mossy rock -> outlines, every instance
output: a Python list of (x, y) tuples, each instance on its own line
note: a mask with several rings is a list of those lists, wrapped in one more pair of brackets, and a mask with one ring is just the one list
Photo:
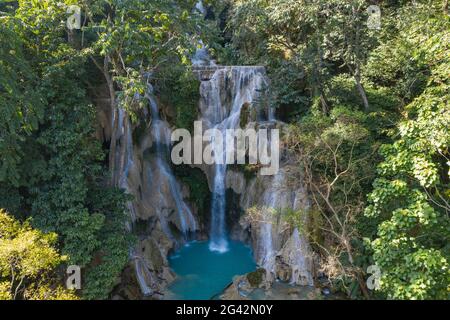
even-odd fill
[(245, 164), (243, 167), (244, 176), (247, 182), (248, 181), (252, 179), (257, 176), (257, 174), (261, 166), (258, 164)]
[(174, 167), (174, 173), (184, 184), (188, 186), (190, 192), (189, 199), (191, 203), (195, 204), (198, 210), (197, 213), (200, 223), (205, 225), (209, 222), (209, 218), (211, 205), (211, 193), (209, 189), (207, 177), (201, 169), (189, 167), (188, 165), (179, 165)]
[(247, 274), (247, 279), (251, 286), (255, 288), (258, 288), (261, 284), (263, 281), (266, 271), (265, 269), (261, 268), (260, 268), (255, 271)]
[(250, 109), (251, 105), (247, 102), (242, 105), (240, 116), (240, 126), (241, 128), (245, 128), (249, 121), (250, 115)]
[(152, 240), (149, 241), (150, 247), (150, 251), (149, 253), (152, 264), (156, 271), (161, 272), (164, 265), (164, 260), (158, 247), (154, 241)]

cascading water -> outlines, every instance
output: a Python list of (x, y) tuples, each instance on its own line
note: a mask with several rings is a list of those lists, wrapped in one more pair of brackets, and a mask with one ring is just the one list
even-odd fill
[(296, 184), (289, 179), (289, 166), (281, 168), (277, 174), (273, 176), (260, 177), (259, 183), (254, 179), (246, 189), (254, 191), (243, 196), (242, 203), (243, 208), (257, 208), (247, 218), (251, 226), (255, 259), (258, 264), (266, 270), (268, 279), (274, 279), (281, 276), (282, 280), (294, 285), (313, 285), (311, 272), (313, 257), (306, 236), (302, 235), (299, 229), (289, 224), (283, 217), (285, 209), (300, 211), (307, 210), (309, 203), (306, 192), (301, 184)]
[[(191, 211), (183, 199), (181, 188), (175, 178), (170, 166), (167, 162), (166, 157), (169, 153), (171, 131), (167, 123), (160, 118), (156, 101), (153, 95), (153, 90), (150, 85), (145, 97), (149, 102), (152, 119), (151, 134), (146, 136), (147, 142), (143, 145), (154, 146), (153, 152), (148, 158), (143, 152), (149, 148), (133, 141), (133, 133), (130, 119), (125, 110), (121, 108), (114, 112), (112, 118), (112, 128), (117, 120), (117, 129), (116, 138), (118, 143), (113, 160), (115, 164), (114, 181), (118, 187), (135, 196), (135, 200), (127, 203), (132, 223), (127, 223), (127, 229), (132, 232), (132, 224), (143, 218), (143, 214), (156, 215), (158, 219), (152, 221), (152, 229), (158, 235), (158, 223), (162, 232), (161, 239), (170, 243), (181, 244), (190, 240), (192, 235), (198, 231), (198, 225)], [(137, 281), (143, 296), (151, 296), (157, 291), (162, 280), (159, 274), (155, 274), (154, 267), (142, 247), (132, 247), (129, 254), (134, 266)], [(170, 222), (179, 230), (180, 236), (174, 233), (175, 228), (171, 228)], [(138, 200), (145, 193), (148, 198)], [(148, 111), (144, 110), (144, 116), (148, 115)], [(165, 254), (162, 250), (161, 254)]]
[[(197, 45), (198, 47), (195, 54), (194, 55), (191, 60), (193, 66), (211, 66), (216, 65), (214, 61), (210, 57), (208, 48), (201, 39), (199, 40), (195, 40), (197, 41)], [(203, 3), (203, 1), (199, 0), (196, 4), (194, 10), (200, 14), (206, 19), (206, 18), (208, 11)]]
[(259, 264), (265, 268), (268, 272), (274, 272), (275, 258), (276, 252), (273, 245), (273, 223), (275, 211), (281, 208), (281, 203), (287, 203), (285, 197), (286, 199), (289, 195), (284, 189), (282, 184), (286, 182), (283, 172), (279, 172), (277, 175), (273, 176), (271, 186), (264, 195), (264, 207), (261, 228), (259, 240), (257, 246), (258, 254), (260, 258)]
[(226, 165), (221, 164), (216, 166), (214, 182), (214, 187), (212, 201), (212, 209), (211, 232), (211, 239), (209, 247), (211, 251), (216, 251), (222, 253), (228, 251), (228, 242), (226, 234), (225, 214), (226, 204), (226, 197), (225, 182), (224, 180), (226, 172)]
[[(116, 152), (115, 161), (121, 163), (123, 158), (123, 163), (119, 166), (118, 175), (118, 186), (127, 193), (131, 194), (132, 192), (128, 180), (130, 170), (134, 163), (133, 159), (134, 155), (132, 136), (131, 128), (128, 116), (123, 108), (118, 108), (118, 134), (120, 134), (122, 144), (125, 144), (124, 153), (117, 147)], [(135, 253), (135, 249), (131, 248), (129, 253), (131, 260), (134, 260), (136, 276), (140, 289), (144, 296), (148, 296), (153, 294), (153, 290), (147, 285), (146, 279), (151, 279), (152, 276), (147, 267), (144, 259)], [(135, 209), (132, 201), (127, 202), (127, 207), (131, 216), (131, 221), (135, 222), (136, 218)], [(131, 231), (131, 225), (127, 222), (127, 229)], [(115, 113), (113, 111), (112, 124), (115, 120), (114, 117)]]
[(170, 129), (165, 121), (160, 118), (159, 113), (158, 106), (153, 95), (153, 89), (150, 84), (146, 96), (150, 105), (152, 120), (152, 134), (154, 138), (156, 156), (156, 169), (166, 181), (169, 186), (171, 195), (172, 195), (180, 222), (181, 230), (183, 237), (185, 241), (189, 240), (190, 235), (198, 230), (197, 223), (191, 211), (187, 205), (183, 200), (180, 186), (176, 180), (171, 168), (166, 162), (165, 158), (169, 153), (168, 147), (170, 144)]
[[(189, 243), (186, 247), (181, 245), (192, 239), (192, 235), (200, 229), (190, 209), (184, 201), (181, 185), (176, 180), (168, 160), (171, 130), (167, 122), (161, 118), (152, 87), (150, 84), (145, 96), (149, 103), (149, 108), (142, 111), (146, 121), (151, 111), (151, 129), (137, 139), (133, 139), (133, 127), (127, 113), (121, 107), (113, 113), (112, 129), (118, 124), (117, 131), (113, 136), (118, 142), (114, 157), (114, 183), (136, 198), (127, 204), (139, 238), (138, 242), (130, 251), (130, 258), (136, 273), (136, 278), (143, 295), (156, 297), (169, 283), (177, 297), (192, 299), (213, 297), (232, 281), (234, 276), (254, 271), (258, 264), (280, 279), (295, 284), (311, 284), (307, 242), (298, 229), (286, 231), (271, 210), (264, 211), (262, 219), (251, 224), (250, 228), (242, 230), (251, 232), (252, 248), (243, 243), (232, 239), (248, 240), (233, 230), (233, 236), (227, 237), (226, 212), (226, 190), (234, 182), (227, 182), (234, 169), (228, 170), (226, 163), (218, 163), (211, 167), (201, 166), (208, 178), (212, 191), (210, 241)], [(268, 85), (264, 67), (226, 67), (217, 65), (209, 58), (207, 46), (197, 40), (201, 46), (193, 60), (193, 70), (200, 75), (201, 85), (200, 111), (204, 129), (218, 129), (225, 142), (226, 130), (240, 127), (243, 106), (258, 114), (250, 114), (252, 126), (256, 120), (256, 126), (266, 125), (275, 119), (273, 109), (264, 110), (265, 114), (259, 113), (262, 108), (256, 108), (257, 100)], [(288, 173), (284, 173), (271, 177), (261, 177), (248, 181), (242, 177), (242, 192), (234, 191), (244, 199), (239, 207), (245, 210), (253, 206), (264, 206), (268, 208), (304, 208), (303, 204), (295, 205), (296, 191), (286, 191)], [(219, 157), (225, 155), (227, 150), (218, 145), (213, 145), (213, 152)], [(205, 16), (206, 12), (200, 3), (196, 8)], [(177, 279), (173, 282), (172, 270), (177, 274)], [(134, 227), (131, 223), (127, 226), (131, 232)], [(236, 177), (244, 174), (236, 171)], [(171, 255), (175, 243), (176, 251)]]
[[(246, 104), (251, 104), (258, 98), (260, 93), (267, 85), (264, 67), (219, 67), (209, 81), (203, 81), (201, 85), (201, 93), (203, 105), (201, 107), (203, 116), (209, 128), (214, 128), (220, 130), (222, 137), (222, 141), (226, 141), (226, 130), (239, 128), (242, 107)], [(224, 157), (226, 153), (226, 143), (222, 144), (224, 149), (220, 150), (221, 146), (213, 144), (213, 150), (216, 161), (214, 172), (210, 238), (210, 250), (222, 253), (228, 251), (228, 241), (226, 233), (226, 221), (225, 217), (226, 205), (226, 176), (227, 168)], [(229, 99), (223, 99), (224, 96), (229, 96)]]
[(291, 260), (293, 268), (290, 283), (295, 284), (299, 284), (313, 286), (313, 280), (312, 276), (310, 272), (310, 263), (307, 258), (307, 254), (308, 250), (306, 247), (306, 242), (301, 236), (297, 227), (296, 229), (295, 227), (291, 240), (293, 242), (292, 247), (297, 249), (292, 252)]
[[(131, 191), (127, 180), (130, 168), (133, 166), (133, 147), (131, 130), (128, 117), (126, 113), (123, 108), (118, 108), (118, 123), (119, 133), (122, 137), (122, 143), (125, 143), (125, 153), (122, 157), (119, 149), (116, 150), (116, 159), (120, 161), (123, 156), (124, 160), (123, 166), (119, 168), (118, 180), (118, 184), (121, 189), (125, 190), (126, 193), (131, 193)], [(127, 204), (131, 217), (131, 220), (134, 221), (136, 217), (134, 207), (130, 200)], [(114, 112), (113, 114), (112, 122), (114, 123)], [(130, 229), (131, 225), (126, 228)]]

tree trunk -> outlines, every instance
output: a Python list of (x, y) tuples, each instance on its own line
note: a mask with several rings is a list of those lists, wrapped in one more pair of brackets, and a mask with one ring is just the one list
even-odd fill
[(367, 288), (366, 283), (363, 278), (361, 274), (359, 273), (356, 275), (359, 286), (363, 295), (364, 295), (365, 299), (369, 300), (370, 299), (370, 295)]
[(68, 43), (73, 47), (75, 48), (76, 47), (75, 38), (75, 34), (74, 30), (69, 30), (71, 29), (67, 30)]
[(349, 261), (352, 266), (356, 271), (355, 272), (355, 276), (357, 280), (362, 293), (367, 300), (371, 299), (370, 298), (370, 295), (367, 289), (366, 283), (364, 279), (358, 269), (354, 264), (354, 261), (352, 253), (352, 249), (349, 241), (344, 241), (344, 245), (345, 245), (348, 256)]
[(357, 89), (362, 99), (364, 106), (365, 111), (369, 111), (369, 104), (367, 96), (364, 88), (361, 82), (361, 78), (359, 68), (358, 66), (355, 71), (354, 77), (355, 79)]
[(115, 186), (116, 184), (115, 169), (115, 162), (117, 141), (118, 121), (118, 111), (116, 107), (115, 106), (111, 106), (111, 111), (114, 116), (114, 120), (112, 129), (111, 133), (111, 137), (109, 155), (109, 166), (111, 177), (111, 183), (110, 181), (111, 186)]
[(322, 110), (324, 114), (329, 115), (329, 105), (327, 100), (323, 92), (321, 92), (320, 97), (321, 104), (322, 106)]

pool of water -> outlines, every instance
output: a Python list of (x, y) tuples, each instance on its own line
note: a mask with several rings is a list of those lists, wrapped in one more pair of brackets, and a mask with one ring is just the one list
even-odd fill
[(176, 281), (169, 287), (169, 291), (166, 295), (166, 299), (181, 300), (185, 299), (192, 300), (207, 300), (222, 292), (225, 287), (232, 282), (232, 278), (236, 275), (241, 275), (255, 270), (256, 266), (253, 257), (251, 248), (240, 242), (230, 241), (227, 252), (221, 253), (209, 250), (209, 242), (193, 242), (186, 245), (169, 257), (169, 263), (172, 269), (177, 275)]

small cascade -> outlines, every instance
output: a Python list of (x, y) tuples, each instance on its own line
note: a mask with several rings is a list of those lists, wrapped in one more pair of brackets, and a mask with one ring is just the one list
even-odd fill
[[(119, 164), (119, 167), (117, 179), (119, 188), (123, 189), (128, 195), (133, 193), (128, 180), (129, 178), (130, 170), (134, 164), (134, 154), (131, 127), (128, 116), (123, 108), (118, 108), (118, 133), (120, 137), (121, 144), (125, 144), (124, 152), (119, 148), (116, 149), (115, 161)], [(146, 266), (145, 260), (140, 256), (135, 254), (135, 249), (130, 248), (130, 259), (134, 261), (134, 265), (136, 274), (136, 278), (143, 295), (146, 296), (153, 294), (153, 290), (149, 287), (147, 283), (155, 283), (152, 281), (148, 281), (152, 279), (152, 275)], [(131, 217), (132, 222), (136, 222), (136, 215), (133, 201), (127, 202), (127, 207)], [(132, 227), (131, 227), (130, 223), (127, 223), (127, 228), (130, 232)], [(114, 112), (112, 121), (114, 122)]]
[(136, 255), (131, 257), (134, 259), (134, 266), (138, 283), (142, 293), (145, 296), (149, 296), (153, 294), (153, 290), (146, 284), (149, 283), (155, 283), (153, 276), (151, 272), (149, 272), (149, 269), (145, 261), (141, 256)]
[(271, 221), (265, 221), (261, 223), (260, 240), (259, 245), (262, 252), (261, 257), (260, 264), (263, 268), (269, 272), (273, 272), (274, 268), (275, 253), (273, 246), (273, 241), (272, 232), (273, 226)]
[[(207, 45), (201, 40), (197, 40), (196, 39), (198, 48), (197, 49), (191, 60), (193, 66), (216, 66), (215, 61), (211, 59)], [(194, 10), (200, 14), (206, 19), (208, 13), (207, 9), (203, 3), (203, 1), (199, 0), (196, 4)]]
[(291, 247), (295, 249), (291, 253), (290, 257), (291, 261), (287, 261), (292, 263), (292, 276), (290, 281), (292, 285), (293, 284), (306, 285), (313, 286), (313, 279), (310, 272), (311, 268), (311, 264), (310, 260), (308, 256), (308, 251), (307, 244), (304, 238), (300, 234), (298, 228), (295, 228), (291, 238), (292, 243)]
[[(131, 191), (129, 189), (128, 180), (127, 180), (130, 168), (133, 166), (133, 146), (131, 128), (129, 121), (125, 112), (121, 107), (118, 111), (119, 117), (119, 126), (121, 133), (124, 138), (124, 143), (126, 144), (125, 149), (125, 162), (120, 175), (119, 176), (119, 187), (126, 190), (127, 192)], [(128, 123), (125, 126), (125, 120)]]
[(277, 174), (273, 176), (258, 176), (248, 182), (241, 192), (241, 207), (248, 212), (241, 223), (251, 234), (255, 259), (258, 265), (266, 270), (268, 279), (279, 279), (295, 285), (313, 285), (312, 274), (314, 257), (306, 237), (299, 226), (295, 226), (289, 223), (285, 216), (288, 210), (293, 210), (300, 213), (307, 211), (310, 205), (307, 193), (301, 181), (294, 181), (290, 179), (290, 172), (297, 169), (285, 162)]
[[(160, 118), (159, 113), (158, 106), (153, 95), (153, 89), (150, 84), (146, 97), (149, 101), (152, 118), (152, 124), (151, 129), (155, 147), (155, 160), (156, 166), (155, 171), (159, 173), (160, 179), (166, 180), (163, 182), (153, 180), (152, 187), (156, 190), (162, 186), (160, 185), (168, 185), (174, 202), (180, 223), (181, 230), (184, 240), (188, 241), (191, 234), (195, 233), (198, 229), (197, 223), (191, 211), (183, 199), (180, 185), (177, 181), (170, 166), (167, 162), (166, 158), (169, 154), (170, 137), (171, 131), (167, 123)], [(167, 226), (162, 228), (168, 230)]]
[(260, 223), (260, 230), (256, 254), (258, 263), (269, 272), (274, 272), (275, 264), (275, 259), (277, 252), (274, 248), (273, 238), (274, 226), (274, 221), (276, 217), (276, 210), (283, 209), (283, 206), (291, 199), (288, 199), (290, 195), (284, 187), (286, 182), (284, 172), (280, 171), (278, 174), (272, 177), (270, 186), (266, 191), (263, 197), (263, 203), (262, 220)]
[[(121, 138), (122, 144), (125, 144), (124, 155), (119, 146), (116, 150), (116, 155), (114, 160), (119, 166), (117, 178), (119, 188), (123, 189), (127, 193), (133, 193), (128, 183), (128, 177), (130, 168), (133, 166), (133, 160), (134, 154), (131, 130), (131, 127), (126, 113), (123, 108), (119, 108), (117, 114), (118, 112), (118, 133)], [(134, 222), (136, 218), (135, 211), (133, 204), (130, 200), (126, 205), (130, 213), (131, 219)], [(113, 112), (112, 122), (112, 126), (114, 126), (114, 117), (115, 113)], [(131, 231), (131, 226), (128, 222), (127, 229)]]
[[(200, 107), (202, 112), (202, 117), (208, 128), (218, 129), (221, 133), (222, 137), (222, 141), (226, 141), (226, 129), (235, 129), (239, 127), (242, 107), (246, 104), (250, 105), (258, 99), (260, 94), (267, 85), (266, 80), (265, 71), (263, 67), (219, 67), (215, 71), (212, 77), (209, 81), (203, 81), (200, 90), (202, 99)], [(228, 251), (228, 241), (226, 233), (226, 176), (227, 168), (224, 157), (226, 153), (226, 145), (225, 142), (221, 151), (218, 146), (213, 144), (213, 149), (215, 160), (211, 217), (210, 244), (210, 250), (222, 253)]]
[(205, 45), (202, 40), (199, 40), (198, 44), (199, 48), (196, 51), (196, 52), (192, 58), (192, 65), (197, 67), (206, 66), (210, 67), (215, 66), (215, 61), (210, 58), (208, 49)]

